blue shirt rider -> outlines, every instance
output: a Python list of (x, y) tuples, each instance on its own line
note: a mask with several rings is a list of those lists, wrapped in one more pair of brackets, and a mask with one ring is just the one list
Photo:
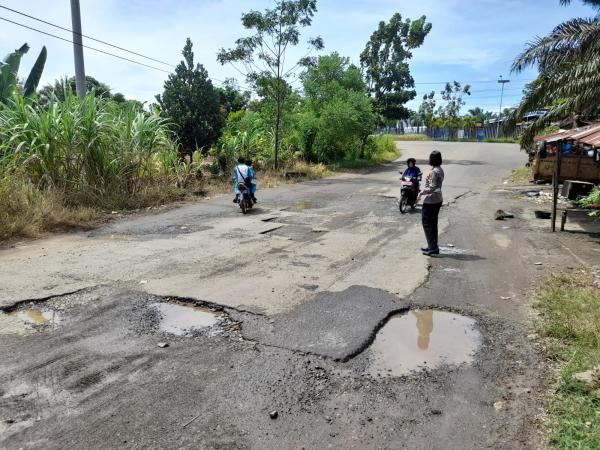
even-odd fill
[(413, 158), (409, 158), (407, 161), (407, 169), (403, 172), (402, 177), (405, 177), (418, 178), (422, 176), (422, 172), (418, 166), (416, 166), (416, 160)]
[[(234, 169), (234, 185), (235, 197), (233, 200), (234, 203), (239, 203), (239, 198), (240, 192), (238, 188), (238, 183), (246, 181), (246, 177), (253, 181), (255, 178), (255, 173), (251, 166), (253, 162), (242, 157), (238, 157), (238, 163)], [(253, 201), (256, 202), (256, 197), (253, 195), (256, 191), (256, 184), (251, 182), (249, 186)]]
[[(256, 175), (255, 171), (253, 167), (253, 163), (251, 159), (246, 159), (245, 163), (248, 167), (249, 170), (248, 175), (252, 181), (256, 180)], [(257, 203), (257, 199), (255, 195), (257, 188), (257, 186), (255, 182), (251, 182), (251, 194), (253, 202), (253, 203)]]

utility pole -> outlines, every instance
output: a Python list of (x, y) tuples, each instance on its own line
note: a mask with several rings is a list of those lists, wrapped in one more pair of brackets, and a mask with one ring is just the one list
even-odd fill
[(504, 80), (501, 74), (499, 77), (498, 83), (502, 84), (501, 85), (501, 91), (500, 106), (498, 119), (497, 136), (498, 137), (499, 137), (500, 131), (500, 122), (502, 114), (502, 108), (503, 96), (504, 86), (505, 84), (510, 82), (510, 80)]
[(71, 9), (73, 38), (74, 60), (75, 69), (76, 87), (77, 95), (81, 98), (85, 97), (86, 93), (86, 87), (85, 72), (82, 39), (82, 35), (81, 18), (79, 0), (71, 0)]

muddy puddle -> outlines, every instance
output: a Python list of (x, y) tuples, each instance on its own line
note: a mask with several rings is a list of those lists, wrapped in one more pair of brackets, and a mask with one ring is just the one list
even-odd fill
[(10, 312), (8, 315), (16, 318), (30, 325), (53, 325), (58, 324), (61, 320), (60, 314), (53, 310), (34, 307), (21, 309)]
[(61, 314), (51, 309), (34, 306), (19, 309), (9, 312), (0, 312), (0, 334), (28, 334), (35, 331), (36, 327), (45, 326), (53, 327), (59, 324), (63, 318)]
[(219, 323), (221, 315), (218, 313), (207, 308), (185, 303), (154, 303), (150, 305), (159, 311), (161, 318), (160, 317), (159, 327), (161, 331), (179, 336), (185, 335), (197, 330), (211, 327)]
[(295, 203), (294, 203), (289, 206), (289, 208), (297, 210), (314, 209), (316, 206), (313, 202), (309, 201), (299, 201)]
[(415, 310), (406, 314), (394, 316), (387, 323), (378, 333), (370, 349), (370, 360), (369, 373), (373, 376), (402, 376), (416, 370), (437, 368), (443, 365), (456, 365), (472, 362), (475, 353), (481, 342), (481, 337), (476, 327), (476, 321), (471, 318), (447, 312), (434, 310)]

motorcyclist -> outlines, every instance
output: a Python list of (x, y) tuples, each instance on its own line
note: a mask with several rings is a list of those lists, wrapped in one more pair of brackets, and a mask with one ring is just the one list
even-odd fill
[(251, 159), (246, 159), (245, 164), (248, 166), (249, 170), (249, 176), (250, 178), (253, 182), (250, 184), (251, 196), (253, 203), (257, 203), (257, 199), (255, 195), (255, 194), (257, 190), (257, 185), (254, 181), (256, 180), (256, 174), (253, 167), (253, 163)]
[(416, 162), (415, 158), (409, 158), (406, 163), (408, 167), (405, 170), (402, 175), (402, 177), (419, 178), (422, 176), (422, 172), (418, 166), (416, 166)]
[(402, 178), (407, 177), (411, 179), (414, 183), (415, 192), (418, 193), (419, 191), (419, 182), (422, 176), (422, 172), (420, 168), (416, 166), (416, 162), (415, 158), (409, 158), (406, 163), (408, 167), (402, 174)]
[(251, 178), (251, 174), (250, 169), (246, 163), (245, 157), (238, 157), (238, 164), (234, 169), (234, 185), (235, 197), (233, 200), (234, 203), (238, 203), (239, 201), (240, 192), (238, 187), (238, 183), (242, 182), (246, 183), (248, 178), (252, 179)]

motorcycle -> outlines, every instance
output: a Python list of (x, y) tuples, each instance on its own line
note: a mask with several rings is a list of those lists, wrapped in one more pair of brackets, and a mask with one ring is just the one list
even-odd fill
[(248, 210), (252, 209), (253, 203), (251, 191), (249, 186), (247, 186), (245, 182), (238, 182), (238, 189), (240, 193), (239, 195), (238, 202), (243, 214), (247, 214)]
[(400, 213), (404, 214), (409, 206), (410, 206), (413, 211), (415, 208), (419, 192), (419, 183), (422, 177), (404, 177), (404, 175), (401, 179), (401, 185), (399, 207)]

